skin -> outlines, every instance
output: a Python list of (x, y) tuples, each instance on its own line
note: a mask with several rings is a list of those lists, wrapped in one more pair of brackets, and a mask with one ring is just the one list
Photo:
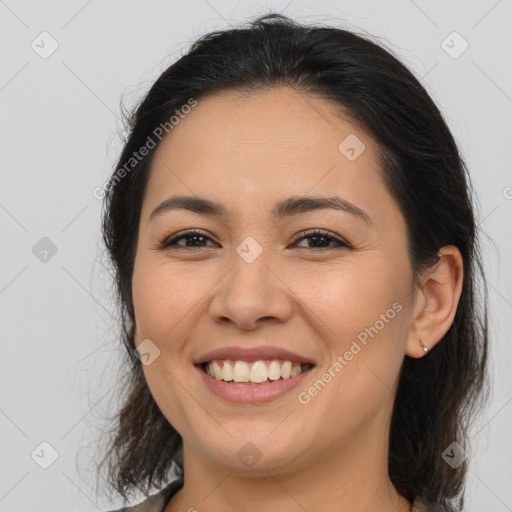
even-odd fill
[[(405, 219), (380, 176), (376, 146), (367, 133), (334, 113), (333, 105), (322, 99), (286, 88), (274, 88), (244, 96), (224, 93), (204, 99), (159, 143), (142, 208), (133, 279), (133, 297), (136, 316), (136, 345), (149, 338), (161, 353), (144, 371), (150, 389), (163, 414), (184, 439), (185, 485), (165, 508), (165, 512), (199, 510), (218, 511), (305, 510), (410, 511), (411, 503), (397, 493), (389, 478), (387, 467), (387, 439), (398, 377), (404, 356), (424, 357), (419, 338), (430, 349), (443, 337), (453, 320), (462, 285), (462, 259), (454, 246), (441, 248), (439, 263), (421, 275), (415, 288), (407, 252)], [(317, 364), (298, 389), (263, 405), (234, 405), (209, 392), (192, 362), (207, 351), (231, 345), (252, 346), (277, 345), (311, 358)], [(311, 211), (276, 221), (269, 213), (274, 204), (286, 198), (338, 195), (366, 212), (372, 222), (368, 223), (349, 213), (332, 209)], [(298, 394), (306, 390), (344, 354), (363, 330), (375, 324), (396, 302), (403, 307), (346, 365), (308, 404), (299, 403)], [(228, 212), (225, 218), (216, 218), (181, 209), (166, 211), (149, 220), (152, 210), (171, 195), (197, 195), (223, 204)], [(159, 250), (159, 242), (187, 229), (201, 229), (210, 239), (180, 240), (177, 246)], [(252, 264), (243, 260), (235, 250), (248, 235), (255, 239), (263, 251)], [(367, 148), (352, 162), (337, 147), (350, 134), (355, 134)], [(245, 467), (236, 454), (248, 441), (256, 445), (262, 457), (253, 467)], [(335, 241), (297, 237), (301, 230), (322, 229), (350, 244), (351, 248), (338, 247)]]

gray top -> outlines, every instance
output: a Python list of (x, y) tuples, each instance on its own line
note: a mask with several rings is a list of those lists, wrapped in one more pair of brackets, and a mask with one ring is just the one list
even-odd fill
[[(126, 507), (113, 511), (108, 512), (163, 512), (166, 506), (174, 495), (183, 487), (183, 479), (178, 479), (173, 482), (158, 492), (137, 505)], [(411, 512), (428, 512), (428, 508), (416, 499), (413, 503), (413, 507)]]
[(183, 479), (179, 479), (172, 482), (172, 483), (165, 487), (157, 493), (149, 497), (145, 500), (137, 505), (126, 507), (113, 511), (108, 512), (163, 512), (166, 506), (174, 495), (183, 487)]

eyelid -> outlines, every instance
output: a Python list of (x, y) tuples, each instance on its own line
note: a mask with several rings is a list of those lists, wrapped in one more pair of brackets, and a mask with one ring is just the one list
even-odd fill
[[(309, 248), (316, 252), (324, 251), (337, 248), (353, 248), (353, 246), (343, 238), (327, 230), (318, 228), (311, 228), (297, 233), (291, 243), (294, 244), (305, 238), (317, 235), (323, 236), (330, 239), (338, 244), (337, 246), (314, 249), (315, 248)], [(164, 250), (172, 246), (187, 249), (199, 249), (202, 247), (196, 248), (191, 248), (184, 246), (179, 246), (175, 243), (184, 237), (198, 235), (203, 236), (209, 240), (214, 241), (208, 232), (197, 228), (192, 228), (190, 229), (178, 232), (170, 236), (165, 237), (162, 241), (158, 243), (158, 248)]]
[[(345, 246), (349, 248), (353, 248), (351, 244), (341, 237), (327, 230), (317, 228), (313, 228), (308, 230), (304, 230), (297, 234), (294, 238), (293, 244), (299, 241), (303, 238), (310, 236), (319, 235), (324, 236), (332, 239), (340, 244), (340, 246)], [(329, 249), (328, 247), (323, 249), (325, 250)]]
[(213, 241), (211, 235), (207, 232), (197, 228), (191, 228), (191, 229), (180, 231), (172, 235), (164, 237), (164, 239), (159, 242), (158, 245), (159, 248), (163, 248), (165, 249), (168, 244), (178, 241), (181, 237), (197, 235), (201, 235)]

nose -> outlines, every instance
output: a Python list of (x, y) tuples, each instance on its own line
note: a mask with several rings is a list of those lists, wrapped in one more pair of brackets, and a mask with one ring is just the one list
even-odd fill
[(278, 323), (285, 322), (292, 316), (292, 293), (279, 275), (279, 272), (267, 265), (267, 261), (261, 256), (250, 264), (235, 254), (232, 267), (221, 281), (210, 304), (210, 314), (213, 322), (225, 324), (231, 322), (243, 330), (254, 330), (264, 322)]

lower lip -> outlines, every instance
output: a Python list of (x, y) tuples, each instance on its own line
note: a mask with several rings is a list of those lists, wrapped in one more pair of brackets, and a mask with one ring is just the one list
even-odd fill
[(291, 377), (287, 379), (280, 379), (263, 384), (244, 384), (246, 383), (234, 384), (216, 379), (207, 374), (202, 368), (196, 366), (204, 382), (213, 393), (229, 402), (241, 404), (252, 404), (269, 402), (278, 398), (293, 390), (310, 374), (313, 369), (308, 370), (295, 377)]

